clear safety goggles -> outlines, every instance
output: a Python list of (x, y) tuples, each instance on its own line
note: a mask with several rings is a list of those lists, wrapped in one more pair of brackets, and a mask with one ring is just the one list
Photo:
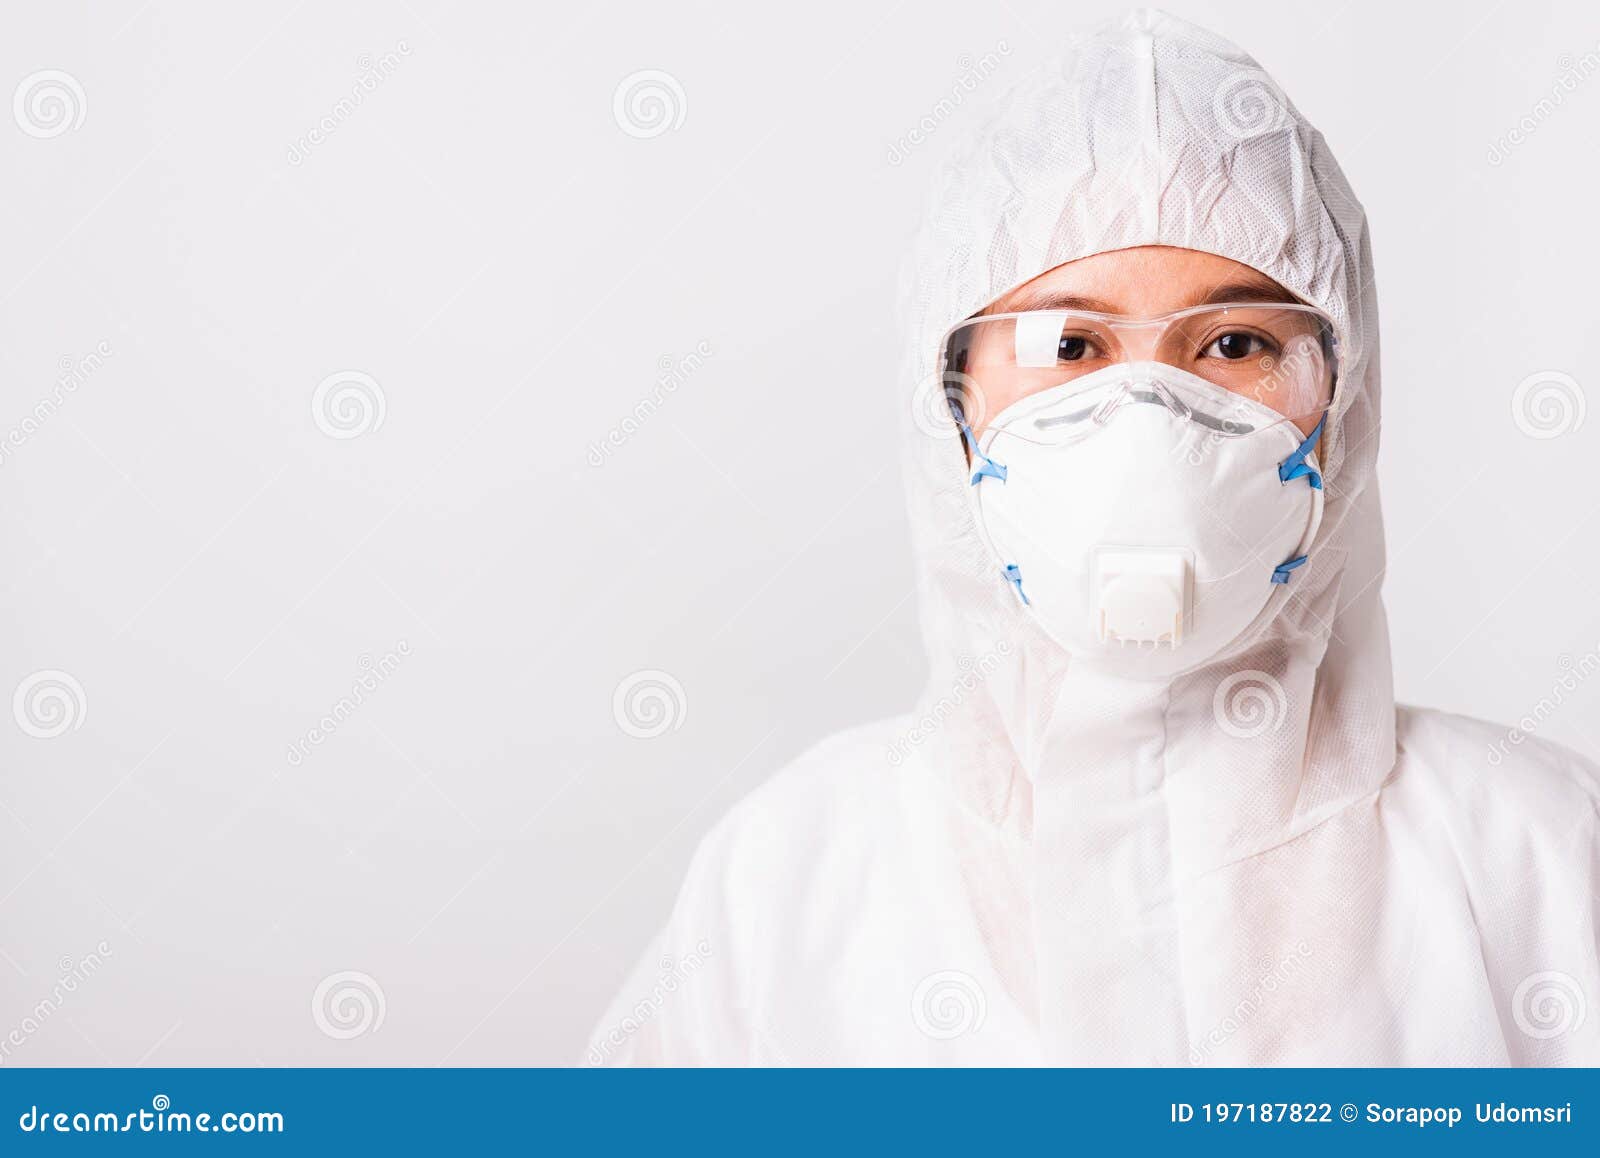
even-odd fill
[[(979, 316), (958, 324), (946, 334), (939, 376), (957, 424), (973, 435), (1001, 419), (1007, 435), (1050, 444), (1090, 435), (1124, 404), (1160, 404), (1220, 437), (1246, 436), (1284, 421), (1310, 428), (1330, 406), (1339, 368), (1332, 320), (1316, 308), (1298, 304), (1215, 304), (1144, 319), (1067, 309)], [(1173, 387), (1171, 375), (1139, 375), (1138, 366), (1159, 363), (1182, 370), (1189, 387)], [(1130, 366), (1128, 375), (1099, 373), (1121, 364)]]

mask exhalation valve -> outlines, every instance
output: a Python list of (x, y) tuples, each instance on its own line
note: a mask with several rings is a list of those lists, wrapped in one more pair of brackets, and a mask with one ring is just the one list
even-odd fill
[(1100, 642), (1109, 644), (1159, 647), (1164, 642), (1173, 650), (1181, 643), (1191, 602), (1189, 595), (1191, 570), (1187, 553), (1180, 550), (1102, 547), (1095, 550), (1096, 628)]

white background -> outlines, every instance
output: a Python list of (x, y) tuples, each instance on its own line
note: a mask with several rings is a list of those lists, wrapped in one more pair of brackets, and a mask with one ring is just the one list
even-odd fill
[[(0, 90), (55, 68), (82, 87), (82, 124), (45, 138), (0, 115), (0, 342), (6, 431), (18, 431), (62, 371), (106, 343), (104, 362), (0, 459), (5, 595), (0, 682), (5, 697), (37, 671), (67, 671), (84, 690), (71, 728), (47, 740), (0, 716), (0, 1038), (25, 1024), (67, 963), (101, 952), (103, 965), (6, 1054), (5, 1064), (560, 1063), (581, 1058), (590, 1027), (667, 910), (695, 841), (731, 802), (829, 731), (910, 707), (922, 670), (894, 439), (892, 281), (933, 164), (991, 99), (1108, 6), (1036, 2), (474, 5), (413, 1), (247, 10), (213, 4), (34, 5), (14, 11), (0, 49)], [(1372, 216), (1384, 329), (1384, 481), (1393, 567), (1386, 585), (1401, 698), (1507, 721), (1529, 712), (1599, 641), (1596, 467), (1600, 414), (1557, 438), (1531, 438), (1511, 409), (1518, 382), (1550, 369), (1600, 390), (1594, 216), (1600, 76), (1582, 81), (1499, 166), (1487, 154), (1600, 40), (1591, 3), (1177, 5), (1254, 52), (1328, 138)], [(383, 425), (348, 440), (325, 435), (312, 413), (318, 382), (348, 369), (372, 376), (385, 399)], [(673, 731), (634, 739), (613, 718), (613, 690), (644, 668), (671, 672), (686, 694)], [(647, 139), (625, 133), (612, 103), (620, 82), (652, 68), (681, 85), (682, 124)], [(588, 455), (653, 390), (660, 364), (704, 344), (713, 352), (599, 468)], [(357, 1037), (329, 1037), (312, 1011), (319, 982), (345, 970), (369, 977)], [(402, 640), (410, 654), (297, 768), (285, 753)], [(1600, 758), (1598, 679), (1538, 726), (1538, 733)], [(1000, 65), (950, 117), (934, 111), (987, 53)], [(388, 53), (399, 62), (346, 116), (334, 110)], [(927, 116), (934, 131), (898, 165), (890, 150)], [(291, 149), (326, 117), (335, 127), (291, 164)]]

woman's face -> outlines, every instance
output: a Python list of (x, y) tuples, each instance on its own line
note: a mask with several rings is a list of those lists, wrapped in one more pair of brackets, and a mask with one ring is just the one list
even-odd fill
[[(1316, 375), (1315, 403), (1293, 397), (1297, 391), (1283, 389), (1286, 345), (1308, 350), (1321, 345), (1318, 315), (1302, 312), (1261, 310), (1195, 315), (1161, 328), (1104, 330), (1103, 341), (1090, 326), (1078, 337), (1070, 326), (1060, 339), (1061, 360), (1057, 365), (1018, 372), (1014, 326), (1004, 321), (972, 328), (973, 344), (965, 353), (966, 372), (980, 383), (984, 396), (972, 417), (976, 432), (1008, 406), (1067, 373), (1082, 374), (1115, 361), (1156, 360), (1172, 363), (1280, 411), (1308, 435), (1331, 388), (1331, 370)], [(1011, 291), (984, 310), (982, 316), (1039, 311), (1079, 310), (1128, 318), (1152, 318), (1205, 305), (1227, 303), (1296, 304), (1295, 296), (1270, 278), (1232, 259), (1175, 247), (1145, 246), (1098, 254), (1061, 265)], [(1250, 317), (1272, 317), (1266, 325), (1250, 325)], [(984, 372), (1004, 361), (1006, 373)]]

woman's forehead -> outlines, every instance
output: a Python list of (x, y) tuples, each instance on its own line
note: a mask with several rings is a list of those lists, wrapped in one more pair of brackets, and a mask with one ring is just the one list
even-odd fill
[(984, 313), (1071, 308), (1137, 316), (1153, 316), (1208, 303), (1227, 301), (1294, 302), (1297, 298), (1271, 278), (1242, 263), (1200, 251), (1164, 246), (1144, 246), (1091, 255), (1059, 266), (1002, 295)]

